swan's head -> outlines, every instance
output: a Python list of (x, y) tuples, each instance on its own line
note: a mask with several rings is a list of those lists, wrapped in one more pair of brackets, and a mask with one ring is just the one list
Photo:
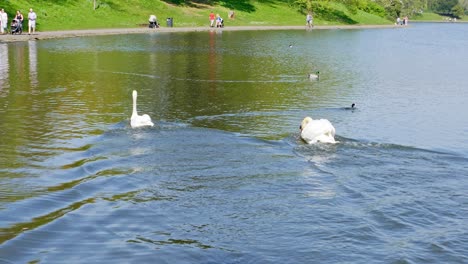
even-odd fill
[(305, 117), (301, 123), (300, 127), (299, 127), (301, 131), (312, 121), (314, 120), (310, 117)]

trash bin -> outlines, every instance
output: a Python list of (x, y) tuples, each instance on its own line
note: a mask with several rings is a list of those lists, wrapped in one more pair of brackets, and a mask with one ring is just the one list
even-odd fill
[(166, 23), (167, 21), (167, 27), (173, 27), (173, 18), (167, 18)]

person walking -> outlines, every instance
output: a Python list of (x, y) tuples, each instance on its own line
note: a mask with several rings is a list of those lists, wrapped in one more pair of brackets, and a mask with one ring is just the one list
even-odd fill
[(309, 28), (313, 27), (313, 17), (311, 13), (312, 12), (309, 12), (306, 17), (306, 24)]
[(34, 12), (32, 8), (30, 8), (30, 10), (28, 14), (28, 34), (31, 34), (31, 29), (33, 34), (35, 33), (36, 24), (36, 20), (37, 16), (35, 12)]
[(8, 17), (7, 13), (5, 12), (3, 8), (2, 8), (0, 12), (0, 22), (1, 26), (0, 30), (2, 34), (7, 33), (7, 29)]
[(215, 19), (215, 15), (212, 10), (209, 15), (210, 25), (210, 27), (213, 27), (214, 25)]

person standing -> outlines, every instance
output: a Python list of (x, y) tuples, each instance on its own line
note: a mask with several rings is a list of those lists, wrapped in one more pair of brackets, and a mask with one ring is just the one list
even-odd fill
[(3, 7), (0, 12), (0, 22), (1, 26), (0, 30), (2, 34), (7, 33), (7, 28), (8, 18), (7, 14), (4, 10)]
[(311, 13), (312, 12), (309, 12), (306, 17), (306, 24), (309, 28), (313, 27), (313, 17)]
[(216, 14), (216, 25), (217, 29), (219, 27), (221, 28), (223, 23), (222, 23), (223, 21), (219, 14)]
[(17, 21), (20, 32), (22, 32), (23, 28), (22, 24), (24, 19), (24, 18), (20, 11), (18, 9), (15, 16), (15, 18)]
[(214, 25), (215, 19), (215, 15), (212, 10), (209, 15), (210, 25), (210, 27), (213, 27)]
[(35, 12), (34, 12), (32, 8), (30, 8), (30, 10), (28, 14), (28, 34), (31, 34), (31, 29), (33, 34), (35, 33), (36, 24), (36, 20), (37, 16)]

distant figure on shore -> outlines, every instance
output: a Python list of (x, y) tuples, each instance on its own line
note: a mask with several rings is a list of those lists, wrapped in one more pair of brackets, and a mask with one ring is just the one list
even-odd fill
[(219, 14), (216, 14), (216, 25), (217, 29), (218, 27), (220, 28), (224, 27), (224, 21), (220, 16)]
[(215, 15), (212, 10), (209, 15), (210, 25), (210, 27), (214, 27), (215, 17)]
[(157, 21), (157, 17), (154, 15), (150, 15), (149, 20), (149, 28), (159, 28), (159, 25)]
[(18, 9), (15, 16), (15, 20), (16, 19), (18, 23), (19, 30), (21, 33), (23, 29), (22, 25), (24, 18), (20, 11)]
[(310, 28), (314, 27), (313, 26), (313, 17), (311, 13), (309, 12), (306, 17), (306, 25)]
[(232, 10), (230, 10), (228, 14), (229, 19), (234, 19), (235, 12)]
[(0, 30), (2, 34), (8, 33), (7, 32), (8, 16), (6, 12), (5, 12), (3, 8), (2, 8), (0, 12)]
[(32, 8), (30, 8), (28, 15), (28, 34), (31, 34), (31, 30), (34, 35), (35, 32), (36, 24), (36, 20), (37, 16), (35, 12), (34, 12)]
[(401, 25), (401, 21), (400, 17), (397, 17), (396, 21), (396, 25)]
[(406, 27), (408, 24), (408, 18), (406, 15), (403, 19), (403, 23)]

